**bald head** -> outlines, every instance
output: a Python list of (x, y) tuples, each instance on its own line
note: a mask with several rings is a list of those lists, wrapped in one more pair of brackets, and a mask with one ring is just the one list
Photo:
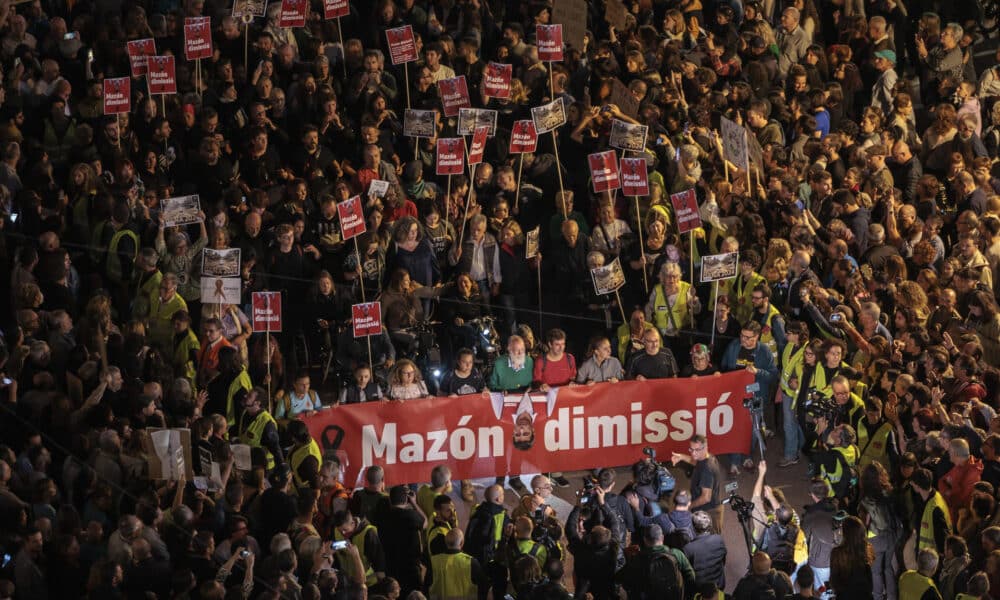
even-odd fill
[(493, 504), (502, 505), (504, 500), (504, 490), (500, 484), (490, 486), (486, 490), (484, 496), (487, 501)]
[(450, 550), (459, 550), (462, 548), (464, 541), (464, 534), (462, 530), (458, 528), (454, 528), (447, 532), (445, 536), (445, 541), (446, 547)]

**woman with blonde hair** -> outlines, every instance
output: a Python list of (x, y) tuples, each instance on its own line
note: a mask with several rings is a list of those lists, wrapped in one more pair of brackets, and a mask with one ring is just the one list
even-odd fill
[(896, 285), (895, 299), (897, 308), (899, 307), (912, 309), (916, 315), (920, 324), (924, 323), (930, 312), (928, 307), (927, 296), (921, 287), (914, 281), (905, 280)]
[(411, 359), (402, 359), (397, 362), (390, 375), (389, 382), (389, 399), (397, 401), (404, 401), (430, 397), (427, 387), (416, 364)]

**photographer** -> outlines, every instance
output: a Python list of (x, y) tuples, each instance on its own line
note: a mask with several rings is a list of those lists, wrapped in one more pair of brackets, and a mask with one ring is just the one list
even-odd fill
[(532, 519), (524, 515), (514, 520), (513, 529), (510, 535), (503, 540), (498, 550), (498, 554), (505, 557), (508, 568), (512, 567), (519, 558), (529, 556), (537, 562), (540, 569), (544, 569), (549, 553), (545, 545), (533, 539), (534, 535), (535, 525)]
[[(632, 506), (625, 497), (611, 491), (615, 485), (615, 469), (605, 468), (599, 471), (596, 484), (595, 495), (598, 488), (603, 492), (597, 496), (597, 503), (606, 505), (614, 518), (620, 520), (624, 528), (634, 536), (639, 526), (639, 520)], [(624, 545), (625, 540), (623, 535), (618, 541)]]
[(399, 485), (390, 488), (389, 499), (391, 506), (379, 523), (380, 538), (384, 550), (387, 575), (398, 580), (404, 595), (421, 588), (422, 580), (419, 561), (412, 560), (416, 556), (420, 556), (422, 534), (427, 523), (426, 516), (417, 502), (415, 493), (406, 486)]
[[(687, 490), (680, 490), (675, 493), (667, 492), (661, 494), (656, 504), (659, 512), (654, 516), (650, 517), (642, 515), (638, 510), (639, 500), (638, 495), (634, 493), (626, 493), (626, 497), (636, 512), (640, 528), (653, 524), (659, 525), (663, 530), (665, 535), (668, 536), (676, 531), (688, 542), (695, 538), (696, 532), (692, 524), (692, 514), (690, 510), (691, 496)], [(673, 496), (674, 510), (669, 509), (671, 496)]]
[(817, 417), (817, 432), (820, 433), (823, 445), (818, 447), (813, 456), (813, 460), (818, 469), (819, 475), (830, 484), (833, 496), (842, 502), (841, 506), (846, 506), (843, 502), (852, 496), (855, 489), (857, 476), (856, 471), (860, 452), (855, 444), (856, 440), (856, 435), (853, 428), (849, 425), (838, 425), (830, 430), (826, 415)]
[[(754, 375), (758, 390), (753, 394), (754, 410), (761, 410), (761, 415), (772, 414), (774, 406), (770, 403), (772, 384), (777, 380), (778, 371), (774, 355), (768, 347), (760, 342), (762, 331), (760, 324), (755, 321), (750, 321), (743, 326), (739, 340), (733, 340), (725, 352), (721, 366), (724, 373), (743, 369)], [(730, 475), (736, 477), (739, 472), (738, 463), (742, 457), (744, 470), (752, 470), (755, 466), (753, 460), (749, 457), (733, 453), (730, 457)], [(758, 442), (755, 435), (752, 442), (756, 446)], [(695, 508), (699, 507), (696, 501)]]

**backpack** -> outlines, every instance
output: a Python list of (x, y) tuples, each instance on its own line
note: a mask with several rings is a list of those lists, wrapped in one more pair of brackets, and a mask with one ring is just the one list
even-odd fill
[(494, 544), (495, 537), (494, 528), (494, 520), (487, 510), (482, 510), (481, 506), (474, 508), (467, 527), (466, 543), (467, 551), (484, 564), (488, 564), (494, 559), (496, 548)]
[(647, 600), (669, 598), (685, 598), (683, 580), (676, 558), (666, 551), (653, 553), (647, 566), (646, 575), (640, 587), (640, 599)]
[(791, 575), (794, 571), (796, 565), (794, 560), (795, 544), (799, 529), (793, 524), (789, 524), (782, 535), (780, 525), (775, 524), (766, 529), (761, 549), (771, 556), (773, 568)]

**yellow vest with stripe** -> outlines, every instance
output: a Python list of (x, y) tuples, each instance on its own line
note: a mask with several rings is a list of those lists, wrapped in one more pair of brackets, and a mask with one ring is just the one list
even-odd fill
[(175, 336), (175, 344), (172, 355), (175, 372), (183, 373), (183, 376), (190, 381), (192, 385), (192, 389), (195, 389), (196, 370), (194, 362), (191, 357), (192, 351), (196, 353), (200, 350), (200, 343), (193, 331), (188, 327), (185, 336), (178, 343)]
[(546, 562), (548, 557), (548, 552), (545, 546), (533, 540), (529, 540), (517, 539), (514, 552), (517, 559), (521, 556), (530, 556), (536, 560), (540, 568), (544, 568)]
[[(363, 567), (365, 568), (364, 576), (366, 585), (370, 586), (374, 585), (378, 580), (374, 570), (365, 553), (365, 540), (369, 531), (376, 531), (375, 527), (369, 523), (351, 536), (350, 540), (353, 545), (357, 547)], [(345, 538), (339, 528), (334, 528), (334, 539), (342, 542)], [(345, 561), (348, 563), (342, 566), (343, 570), (353, 570), (353, 561)]]
[(924, 508), (920, 522), (920, 528), (918, 532), (917, 548), (918, 552), (925, 548), (930, 548), (938, 551), (934, 529), (933, 518), (934, 509), (939, 508), (945, 517), (946, 525), (948, 529), (947, 533), (951, 531), (952, 523), (948, 507), (940, 493), (935, 490), (929, 498)]
[(137, 291), (134, 300), (132, 317), (136, 319), (145, 319), (150, 313), (152, 302), (152, 298), (159, 294), (159, 289), (162, 278), (162, 273), (157, 270), (144, 282), (139, 284), (142, 280), (143, 273), (139, 273), (136, 278), (137, 284)]
[[(496, 551), (503, 536), (504, 524), (507, 514), (504, 510), (493, 515), (492, 543), (490, 555), (495, 555)], [(475, 514), (478, 509), (481, 505), (476, 505), (470, 513), (470, 517)]]
[(851, 472), (845, 472), (844, 463), (849, 467), (856, 467), (859, 454), (860, 454), (856, 446), (851, 445), (846, 447), (836, 447), (831, 450), (843, 456), (843, 461), (838, 460), (833, 471), (828, 472), (825, 465), (821, 465), (820, 472), (821, 477), (830, 483), (830, 490), (829, 497), (835, 497), (834, 487), (846, 476), (850, 478)]
[(314, 439), (310, 439), (309, 443), (294, 450), (289, 457), (289, 463), (292, 470), (293, 476), (296, 486), (300, 487), (304, 487), (309, 484), (299, 476), (298, 469), (304, 460), (309, 456), (314, 456), (318, 462), (318, 467), (322, 467), (322, 453), (319, 446)]
[(765, 278), (754, 271), (748, 280), (744, 281), (742, 272), (735, 278), (737, 279), (733, 280), (731, 297), (733, 301), (733, 313), (738, 323), (745, 323), (753, 314), (753, 307), (751, 297), (754, 289), (759, 285), (766, 284)]
[(450, 524), (446, 523), (436, 523), (426, 530), (426, 538), (428, 553), (429, 555), (434, 556), (430, 549), (431, 547), (431, 542), (438, 538), (438, 537), (446, 535), (452, 528)]
[(158, 346), (162, 349), (172, 348), (173, 330), (172, 318), (175, 313), (181, 310), (188, 311), (187, 303), (179, 293), (174, 293), (173, 297), (164, 304), (159, 294), (154, 295), (151, 299), (150, 312), (148, 320), (149, 326), (148, 336), (153, 346)]
[(456, 554), (446, 553), (434, 555), (431, 560), (433, 579), (429, 592), (429, 600), (463, 600), (477, 597), (478, 591), (472, 580), (472, 556), (461, 552)]
[(771, 327), (773, 319), (777, 316), (780, 316), (780, 312), (773, 305), (769, 304), (768, 310), (768, 314), (762, 326), (762, 332), (760, 338), (760, 342), (766, 346), (770, 350), (776, 362), (779, 358), (778, 354), (777, 343), (773, 335)]
[(118, 245), (124, 237), (130, 238), (133, 242), (133, 250), (131, 258), (133, 262), (138, 255), (140, 241), (138, 235), (126, 226), (124, 226), (114, 233), (109, 243), (106, 261), (106, 274), (111, 282), (122, 283), (122, 274), (121, 259), (117, 251)]
[(925, 592), (931, 588), (937, 590), (935, 582), (930, 578), (925, 576), (914, 570), (909, 570), (904, 572), (899, 581), (898, 590), (900, 600), (920, 600)]
[(273, 424), (277, 427), (276, 422), (271, 414), (266, 410), (262, 410), (247, 426), (246, 421), (246, 412), (241, 417), (241, 425), (239, 435), (241, 442), (256, 448), (261, 448), (264, 452), (266, 460), (266, 468), (269, 473), (275, 466), (275, 459), (269, 449), (262, 444), (262, 439), (266, 428), (269, 423)]
[(790, 382), (792, 378), (800, 378), (801, 371), (798, 367), (802, 364), (804, 354), (807, 344), (803, 344), (796, 350), (792, 344), (787, 344), (782, 352), (781, 361), (782, 370), (781, 373), (780, 385), (783, 393), (792, 398), (792, 404), (791, 408), (795, 410), (795, 404), (798, 394), (798, 390), (793, 390), (790, 386)]
[(241, 388), (248, 392), (254, 387), (247, 371), (244, 367), (240, 373), (231, 383), (228, 389), (227, 394), (226, 408), (227, 412), (227, 422), (230, 427), (235, 425), (235, 420), (234, 399), (235, 395)]
[(875, 431), (869, 434), (867, 420), (863, 417), (858, 424), (857, 430), (858, 438), (858, 446), (861, 450), (861, 455), (859, 459), (859, 471), (873, 462), (877, 461), (888, 469), (888, 440), (893, 428), (891, 424), (883, 421)]
[[(668, 330), (672, 329), (675, 336), (685, 327), (691, 327), (691, 316), (688, 310), (688, 296), (691, 285), (683, 281), (678, 282), (679, 290), (674, 305), (670, 306), (665, 295), (662, 284), (656, 284), (654, 288), (654, 299), (652, 320), (659, 331), (665, 335)], [(673, 320), (670, 319), (673, 314)]]

